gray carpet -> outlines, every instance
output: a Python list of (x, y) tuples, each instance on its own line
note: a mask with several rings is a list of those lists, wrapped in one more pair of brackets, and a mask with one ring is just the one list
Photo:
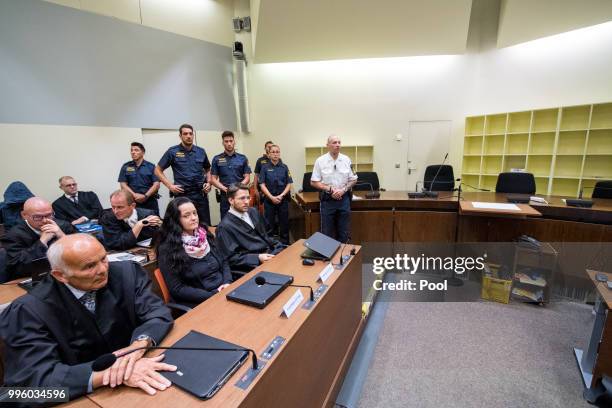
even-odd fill
[(594, 318), (591, 306), (575, 303), (556, 303), (543, 307), (521, 304), (504, 305), (490, 302), (439, 303), (394, 302), (389, 304), (384, 323), (360, 398), (358, 407), (518, 407), (591, 407), (582, 398), (583, 384), (573, 355), (572, 346), (584, 347), (587, 343)]

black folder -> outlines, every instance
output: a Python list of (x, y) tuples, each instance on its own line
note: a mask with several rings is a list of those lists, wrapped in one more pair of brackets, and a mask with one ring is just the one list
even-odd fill
[[(293, 277), (276, 273), (263, 271), (259, 273), (226, 295), (226, 299), (262, 309), (266, 306), (288, 286), (293, 282)], [(266, 281), (276, 285), (257, 285), (254, 280), (259, 276), (263, 277)]]
[(327, 261), (331, 259), (340, 246), (340, 242), (319, 232), (315, 232), (311, 237), (306, 240), (303, 245), (308, 248), (301, 254), (301, 258), (321, 260)]
[[(198, 350), (170, 350), (165, 351), (165, 358), (163, 362), (177, 366), (177, 370), (173, 372), (165, 371), (160, 373), (177, 386), (201, 399), (210, 399), (228, 380), (248, 358), (248, 351), (228, 351), (214, 350), (210, 351)], [(223, 348), (241, 348), (243, 347), (192, 330), (185, 336), (176, 342), (173, 346), (178, 347)]]

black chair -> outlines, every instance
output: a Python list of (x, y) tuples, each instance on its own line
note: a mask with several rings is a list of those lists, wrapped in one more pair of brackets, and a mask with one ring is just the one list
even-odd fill
[(612, 199), (612, 181), (598, 181), (595, 185), (592, 195), (592, 198), (597, 198)]
[(505, 172), (498, 175), (495, 192), (500, 193), (523, 194), (527, 194), (531, 195), (536, 193), (536, 189), (535, 179), (532, 173), (518, 172)]
[(312, 174), (312, 172), (305, 172), (303, 176), (302, 188), (301, 192), (317, 192), (317, 189), (316, 189), (310, 185), (310, 181)]
[[(380, 190), (379, 178), (376, 172), (357, 172), (356, 174), (358, 178), (357, 184), (353, 188), (354, 191), (368, 191), (372, 190), (376, 191)], [(370, 189), (370, 185), (372, 186)]]
[(426, 191), (453, 191), (455, 187), (455, 181), (453, 169), (452, 165), (431, 165), (426, 167), (424, 178), (423, 186)]

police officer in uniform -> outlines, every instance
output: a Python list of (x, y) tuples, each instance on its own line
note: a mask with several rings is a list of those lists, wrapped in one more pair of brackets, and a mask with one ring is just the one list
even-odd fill
[[(168, 149), (158, 163), (155, 169), (155, 174), (164, 185), (170, 190), (171, 196), (175, 197), (182, 196), (188, 197), (195, 204), (200, 220), (210, 226), (210, 214), (208, 196), (211, 186), (208, 181), (210, 177), (210, 162), (204, 149), (194, 144), (194, 138), (195, 134), (192, 125), (184, 124), (178, 129), (181, 143)], [(162, 172), (169, 167), (173, 168), (174, 184)]]
[(340, 138), (335, 135), (330, 135), (327, 141), (328, 152), (318, 158), (315, 162), (310, 182), (312, 186), (320, 191), (321, 232), (342, 242), (348, 242), (350, 231), (350, 208), (352, 195), (351, 188), (357, 183), (357, 177), (352, 171), (350, 158), (340, 153), (341, 143)]
[(227, 198), (227, 190), (230, 185), (235, 184), (249, 184), (251, 170), (248, 164), (248, 160), (246, 156), (235, 151), (235, 140), (233, 132), (227, 130), (222, 133), (224, 152), (217, 155), (213, 158), (211, 171), (212, 177), (211, 183), (220, 190), (220, 206), (221, 220), (229, 210), (230, 205)]
[(140, 142), (132, 142), (130, 152), (132, 160), (123, 164), (120, 171), (118, 179), (121, 189), (129, 191), (134, 197), (137, 208), (143, 208), (153, 210), (159, 216), (158, 196), (158, 192), (160, 185), (159, 179), (155, 174), (155, 165), (148, 161), (144, 160), (145, 147)]
[(269, 161), (261, 166), (261, 171), (259, 177), (259, 181), (262, 192), (264, 196), (264, 214), (268, 228), (268, 235), (275, 235), (277, 230), (279, 230), (279, 237), (281, 242), (286, 245), (289, 243), (288, 227), (289, 217), (288, 211), (289, 195), (293, 181), (289, 169), (280, 159), (280, 148), (276, 145), (271, 145), (269, 149)]
[(270, 147), (274, 144), (272, 141), (267, 141), (264, 146), (264, 150), (265, 150), (263, 155), (257, 159), (254, 171), (254, 183), (257, 187), (259, 194), (260, 190), (260, 184), (258, 180), (262, 165), (269, 162), (269, 151)]

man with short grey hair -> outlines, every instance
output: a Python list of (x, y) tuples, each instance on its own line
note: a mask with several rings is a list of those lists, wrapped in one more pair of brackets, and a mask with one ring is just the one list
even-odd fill
[(78, 191), (78, 185), (75, 179), (70, 176), (63, 176), (59, 178), (59, 188), (65, 193), (53, 202), (53, 208), (57, 218), (71, 223), (74, 225), (85, 223), (91, 221), (97, 221), (102, 214), (103, 208), (96, 193), (92, 191)]
[(150, 289), (151, 283), (142, 267), (132, 262), (108, 262), (105, 249), (95, 238), (85, 234), (72, 234), (59, 239), (48, 251), (52, 272), (27, 294), (15, 300), (0, 316), (0, 335), (5, 345), (5, 385), (13, 387), (68, 387), (69, 398), (74, 399), (105, 385), (113, 387), (121, 384), (142, 389), (149, 394), (166, 389), (171, 383), (156, 371), (174, 371), (176, 367), (160, 362), (164, 357), (144, 358), (144, 349), (118, 358), (113, 366), (97, 373), (92, 370), (92, 362), (101, 355), (113, 352), (117, 355), (141, 347), (147, 347), (161, 342), (172, 326), (173, 320), (167, 307)]

